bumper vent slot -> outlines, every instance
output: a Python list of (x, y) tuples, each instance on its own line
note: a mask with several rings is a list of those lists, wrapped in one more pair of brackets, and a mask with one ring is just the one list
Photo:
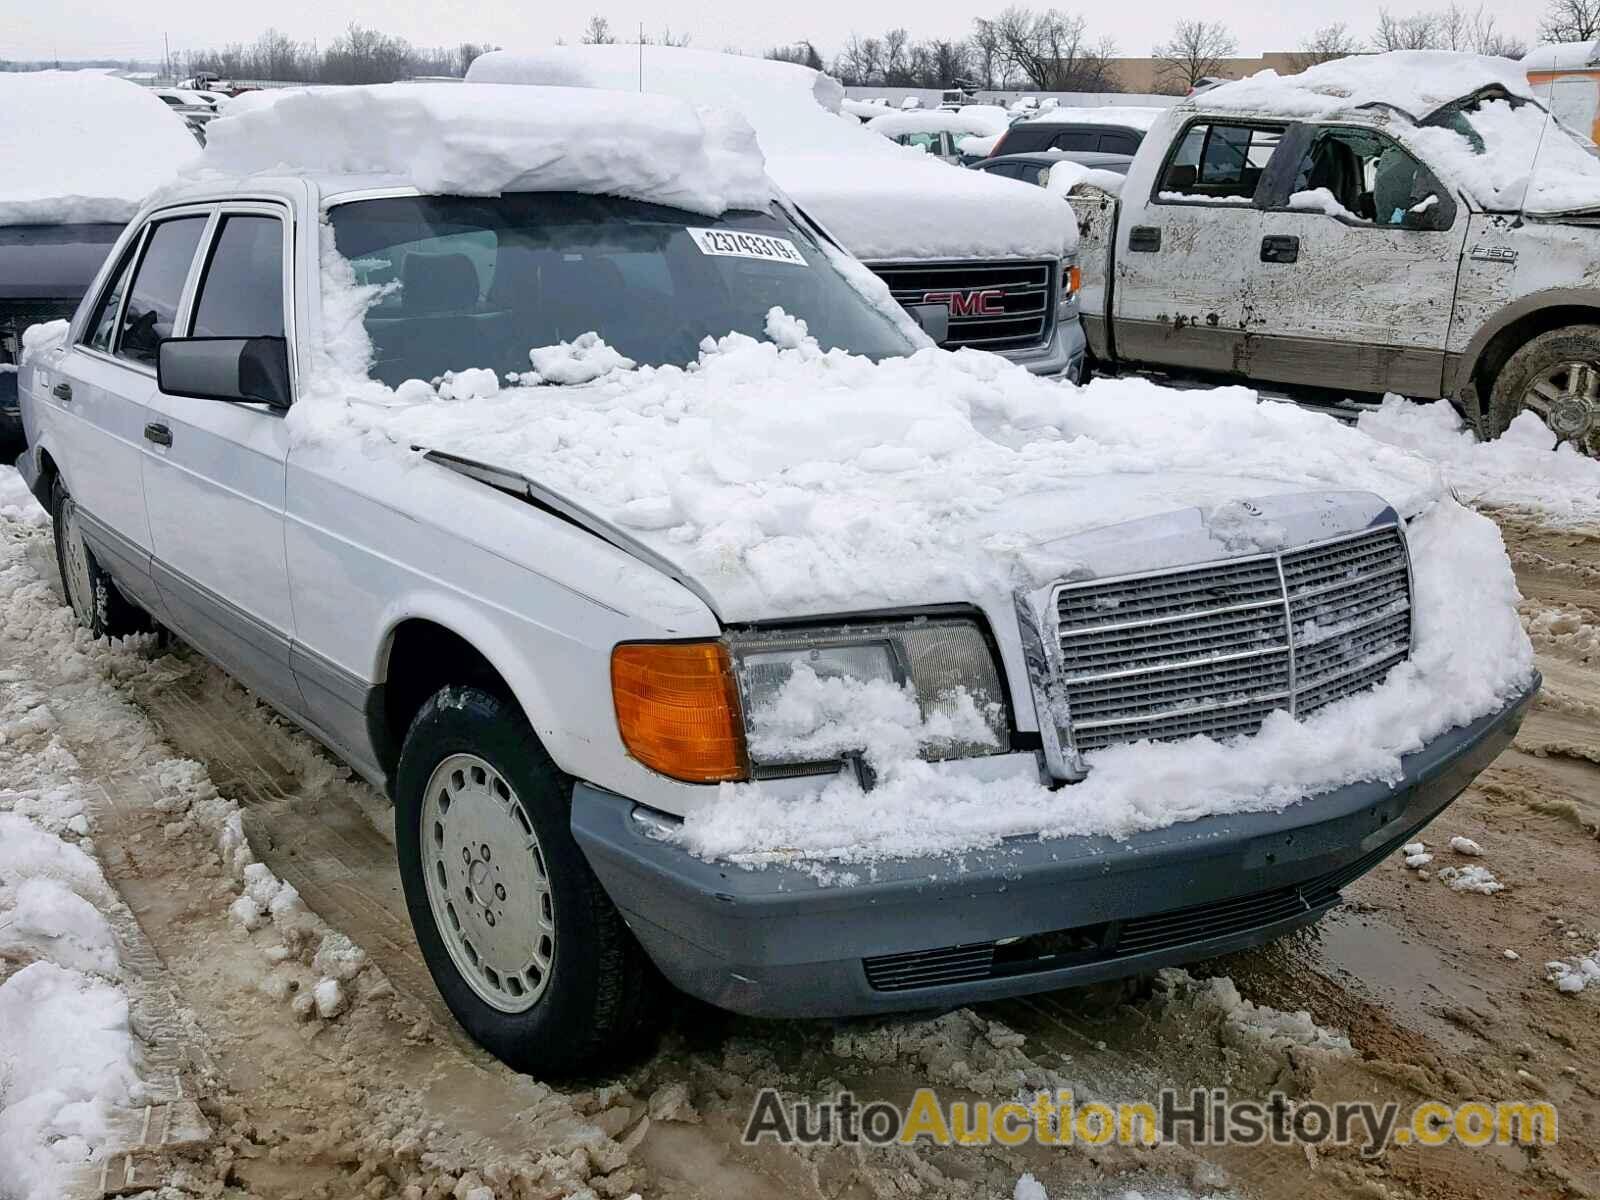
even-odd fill
[(868, 263), (869, 268), (887, 283), (895, 299), (904, 306), (943, 301), (950, 306), (949, 334), (942, 344), (949, 349), (968, 347), (1002, 353), (1035, 349), (1048, 343), (1054, 329), (1057, 266), (1049, 260), (1008, 262), (978, 261), (920, 265), (908, 264)]
[(1172, 740), (1200, 734), (1219, 739), (1254, 734), (1271, 712), (1280, 709), (1298, 717), (1375, 685), (1410, 653), (1412, 604), (1408, 551), (1399, 526), (1391, 525), (1285, 552), (1120, 579), (1062, 585), (1054, 598), (1057, 635), (1073, 745), (1079, 753), (1143, 739)]

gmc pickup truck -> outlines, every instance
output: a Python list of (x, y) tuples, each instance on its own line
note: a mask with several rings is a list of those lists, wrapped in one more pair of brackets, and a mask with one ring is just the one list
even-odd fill
[(1343, 59), (1282, 79), (1271, 72), (1211, 89), (1166, 111), (1142, 143), (1118, 196), (1081, 184), (1069, 195), (1080, 221), (1081, 310), (1092, 357), (1098, 365), (1241, 378), (1254, 382), (1452, 400), (1481, 437), (1497, 437), (1524, 408), (1536, 412), (1558, 437), (1591, 454), (1600, 453), (1600, 172), (1593, 145), (1551, 117), (1510, 63), (1468, 55), (1414, 52)]

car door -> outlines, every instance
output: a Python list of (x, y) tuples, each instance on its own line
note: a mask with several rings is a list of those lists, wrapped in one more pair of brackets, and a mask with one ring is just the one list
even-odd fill
[(1469, 212), (1399, 140), (1378, 129), (1336, 125), (1305, 125), (1293, 131), (1262, 215), (1259, 245), (1247, 256), (1245, 369), (1252, 378), (1310, 385), (1336, 385), (1353, 391), (1437, 397)]
[(1237, 372), (1244, 328), (1245, 252), (1259, 239), (1261, 213), (1254, 203), (1284, 132), (1285, 125), (1197, 116), (1175, 139), (1152, 179), (1142, 175), (1125, 188), (1114, 253), (1113, 326), (1116, 356), (1130, 361), (1228, 373)]
[[(299, 699), (288, 660), (293, 629), (284, 546), (284, 500), (288, 439), (282, 414), (260, 404), (237, 403), (167, 394), (155, 388), (150, 396), (143, 465), (144, 493), (153, 546), (153, 573), (171, 622), (183, 636), (265, 696), (293, 709)], [(277, 203), (226, 203), (214, 212), (180, 319), (181, 337), (286, 337), (291, 257), (288, 210)]]
[(75, 500), (83, 535), (120, 586), (149, 611), (161, 614), (160, 599), (150, 576), (151, 535), (143, 495), (142, 458), (149, 399), (155, 388), (155, 356), (158, 340), (170, 333), (208, 216), (189, 208), (159, 213), (130, 242), (101, 292), (76, 344), (66, 353), (45, 396), (61, 434), (54, 444), (64, 479)]

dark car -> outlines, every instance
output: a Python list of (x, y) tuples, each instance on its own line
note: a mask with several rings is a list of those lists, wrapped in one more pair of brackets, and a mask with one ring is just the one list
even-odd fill
[(1013, 123), (994, 148), (994, 156), (1047, 151), (1052, 149), (1073, 152), (1099, 152), (1133, 155), (1146, 134), (1145, 129), (1137, 125), (1034, 118)]
[(1050, 152), (1046, 153), (1023, 153), (994, 156), (971, 164), (971, 169), (1042, 186), (1046, 183), (1051, 168), (1062, 162), (1073, 162), (1087, 167), (1125, 175), (1133, 159), (1131, 155), (1099, 152), (1082, 152), (1072, 153)]
[(0, 459), (8, 462), (22, 446), (22, 428), (18, 404), (16, 366), (20, 359), (23, 330), (34, 324), (71, 316), (124, 226), (118, 224), (0, 225)]

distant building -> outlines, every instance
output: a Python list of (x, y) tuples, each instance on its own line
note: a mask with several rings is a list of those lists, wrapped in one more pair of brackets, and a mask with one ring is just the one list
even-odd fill
[[(1138, 93), (1155, 93), (1163, 90), (1164, 82), (1172, 77), (1162, 71), (1164, 62), (1153, 57), (1133, 58), (1118, 57), (1109, 60), (1109, 67), (1124, 91)], [(1230, 79), (1242, 78), (1267, 69), (1275, 70), (1282, 76), (1300, 71), (1301, 52), (1270, 52), (1255, 58), (1232, 58), (1220, 60), (1211, 74), (1215, 77)], [(1185, 91), (1183, 87), (1168, 86), (1168, 90)]]

